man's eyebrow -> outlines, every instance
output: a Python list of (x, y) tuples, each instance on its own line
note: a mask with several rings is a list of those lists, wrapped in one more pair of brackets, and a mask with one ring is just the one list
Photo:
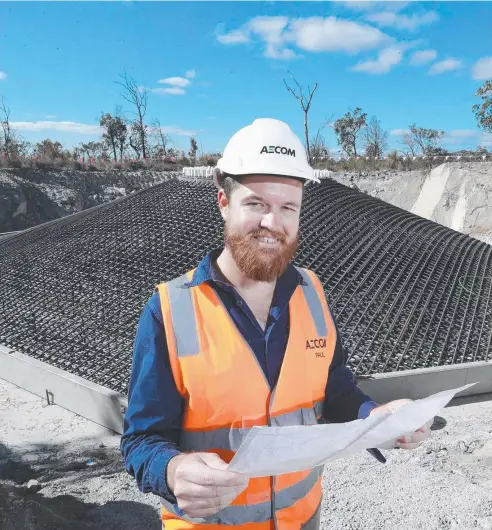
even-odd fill
[[(264, 202), (266, 201), (261, 197), (255, 194), (251, 194), (243, 198), (242, 201), (245, 202), (249, 200), (254, 200)], [(289, 201), (285, 203), (284, 202), (284, 206), (293, 206), (297, 208), (301, 207), (300, 206), (300, 203), (295, 201)]]
[(258, 196), (259, 195), (251, 194), (253, 195), (248, 195), (242, 199), (244, 200), (242, 201), (252, 200), (256, 200), (264, 202), (264, 199)]

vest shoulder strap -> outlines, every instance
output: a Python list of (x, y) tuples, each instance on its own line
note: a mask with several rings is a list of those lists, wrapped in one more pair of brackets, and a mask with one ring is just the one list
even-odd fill
[(297, 271), (301, 274), (304, 280), (304, 284), (302, 284), (302, 289), (310, 310), (312, 318), (315, 324), (318, 335), (324, 337), (328, 335), (328, 330), (322, 303), (314, 284), (313, 279), (314, 274), (310, 274), (307, 269), (296, 266)]
[[(173, 329), (178, 357), (180, 357), (199, 354), (199, 346), (198, 333), (195, 310), (192, 297), (191, 288), (184, 285), (189, 279), (189, 272), (185, 274), (167, 282), (166, 283)], [(171, 333), (171, 330), (166, 331)]]

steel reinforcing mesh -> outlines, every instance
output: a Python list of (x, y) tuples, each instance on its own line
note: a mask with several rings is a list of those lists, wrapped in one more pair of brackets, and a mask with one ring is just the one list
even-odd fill
[[(135, 332), (140, 313), (157, 283), (170, 279), (194, 267), (209, 250), (222, 245), (222, 222), (216, 203), (215, 189), (210, 183), (173, 179), (126, 198), (78, 215), (67, 217), (0, 241), (0, 344), (119, 392), (127, 394)], [(492, 247), (332, 181), (325, 181), (320, 185), (307, 186), (301, 221), (301, 245), (296, 261), (298, 265), (311, 268), (319, 275), (341, 332), (350, 367), (359, 376), (391, 371), (488, 360), (492, 342)]]

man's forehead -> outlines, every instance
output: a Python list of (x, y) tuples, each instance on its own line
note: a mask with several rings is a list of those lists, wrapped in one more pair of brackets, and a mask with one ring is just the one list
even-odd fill
[(240, 182), (242, 186), (243, 195), (252, 194), (260, 194), (264, 193), (269, 194), (274, 194), (278, 193), (283, 194), (291, 194), (296, 196), (302, 193), (302, 189), (303, 187), (301, 182), (292, 178), (286, 177), (266, 176), (258, 175), (244, 176)]

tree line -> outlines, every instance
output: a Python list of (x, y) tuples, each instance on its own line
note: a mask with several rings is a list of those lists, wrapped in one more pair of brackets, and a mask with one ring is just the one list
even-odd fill
[[(148, 89), (139, 85), (136, 80), (125, 72), (116, 83), (121, 87), (121, 97), (131, 108), (125, 115), (120, 104), (113, 113), (101, 112), (99, 122), (102, 132), (100, 140), (82, 143), (70, 150), (64, 149), (60, 142), (46, 139), (34, 144), (24, 141), (11, 124), (10, 109), (0, 94), (0, 152), (7, 165), (20, 166), (24, 158), (33, 157), (48, 160), (76, 161), (80, 159), (96, 159), (120, 164), (129, 158), (134, 161), (163, 160), (180, 165), (215, 165), (220, 153), (199, 153), (198, 141), (191, 136), (188, 151), (177, 149), (172, 139), (164, 130), (159, 119), (148, 120)], [(389, 153), (388, 131), (384, 129), (376, 116), (371, 117), (359, 107), (351, 109), (337, 119), (325, 119), (314, 135), (309, 132), (309, 114), (318, 83), (305, 91), (290, 72), (291, 85), (284, 79), (285, 88), (299, 101), (304, 121), (304, 143), (310, 164), (320, 166), (322, 160), (330, 157), (330, 151), (323, 134), (326, 128), (331, 128), (336, 136), (338, 145), (343, 156), (352, 157), (364, 156), (379, 160), (385, 155), (394, 156), (444, 156), (450, 154), (440, 144), (445, 134), (443, 130), (419, 127), (413, 122), (402, 134), (398, 143), (400, 149), (394, 149)], [(492, 80), (488, 80), (474, 94), (480, 100), (472, 107), (479, 129), (492, 134)], [(455, 154), (482, 154), (490, 152), (484, 147), (479, 145), (475, 151), (459, 151)]]

